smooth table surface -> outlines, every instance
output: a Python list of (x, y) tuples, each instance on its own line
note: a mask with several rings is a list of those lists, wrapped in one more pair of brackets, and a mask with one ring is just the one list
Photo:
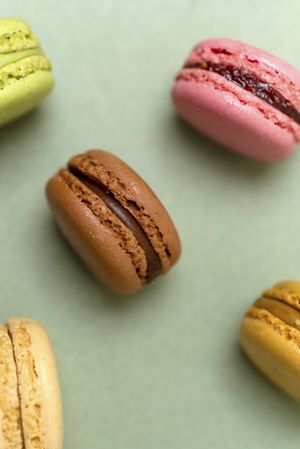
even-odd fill
[[(180, 121), (174, 112), (169, 93), (173, 78), (192, 46), (203, 38), (217, 36), (238, 38), (275, 53), (300, 68), (299, 32), (300, 0), (251, 0), (188, 0), (119, 1), (115, 0), (16, 0), (12, 2), (1, 0), (1, 16), (21, 16), (31, 23), (54, 67), (57, 82), (54, 92), (37, 111), (0, 131), (1, 268), (0, 273), (1, 296), (0, 313), (2, 322), (11, 315), (33, 316), (45, 324), (52, 338), (60, 367), (65, 413), (65, 449), (298, 449), (300, 438), (300, 407), (266, 381), (248, 362), (238, 349), (238, 329), (243, 312), (261, 291), (281, 279), (300, 278), (300, 187), (299, 183), (300, 155), (299, 150), (287, 161), (273, 165), (259, 163), (231, 154), (198, 134)], [(183, 252), (181, 260), (171, 273), (132, 298), (121, 298), (103, 289), (84, 268), (58, 232), (46, 205), (43, 189), (47, 178), (73, 154), (97, 146), (114, 152), (134, 167), (150, 184), (170, 211), (182, 238)]]

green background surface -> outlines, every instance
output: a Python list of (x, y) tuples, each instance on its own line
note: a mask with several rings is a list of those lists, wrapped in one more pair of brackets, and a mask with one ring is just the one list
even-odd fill
[[(284, 163), (273, 165), (257, 163), (232, 154), (197, 134), (177, 118), (172, 106), (169, 93), (174, 75), (193, 45), (204, 37), (219, 36), (239, 38), (277, 54), (300, 68), (299, 28), (300, 0), (226, 0), (155, 0), (147, 1), (93, 0), (16, 0), (12, 2), (1, 0), (1, 16), (21, 16), (31, 23), (53, 65), (57, 82), (54, 92), (39, 110), (0, 131), (1, 268), (0, 273), (1, 297), (0, 309), (1, 321), (12, 315), (34, 316), (44, 322), (54, 342), (61, 375), (65, 415), (65, 449), (265, 449), (300, 448), (300, 407), (267, 382), (248, 362), (238, 348), (238, 329), (243, 312), (263, 289), (284, 278), (300, 278), (299, 150)], [(168, 276), (159, 280), (134, 297), (120, 298), (102, 288), (76, 258), (55, 227), (45, 201), (43, 190), (46, 179), (72, 155), (95, 146), (114, 152), (134, 167), (151, 185), (170, 211), (182, 238), (183, 254), (180, 262)]]

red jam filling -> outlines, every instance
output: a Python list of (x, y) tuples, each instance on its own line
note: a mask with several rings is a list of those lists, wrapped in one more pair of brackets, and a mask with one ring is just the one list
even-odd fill
[(219, 63), (215, 63), (207, 61), (207, 62), (187, 64), (183, 68), (192, 69), (200, 69), (216, 73), (220, 75), (261, 99), (293, 120), (300, 125), (300, 113), (281, 93), (271, 86), (257, 77), (254, 73), (235, 66), (230, 64)]

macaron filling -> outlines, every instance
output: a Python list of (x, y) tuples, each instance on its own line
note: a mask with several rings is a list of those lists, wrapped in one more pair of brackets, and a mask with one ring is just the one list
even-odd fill
[(38, 71), (48, 71), (52, 68), (47, 58), (42, 55), (33, 55), (26, 58), (20, 60), (16, 62), (5, 66), (0, 69), (0, 90), (9, 85)]
[(274, 298), (270, 298), (262, 297), (255, 302), (254, 307), (266, 310), (274, 316), (282, 321), (289, 326), (294, 328), (300, 331), (300, 312), (296, 309), (289, 305), (279, 300)]
[[(234, 83), (243, 89), (250, 92), (290, 118), (300, 126), (300, 112), (277, 90), (267, 83), (263, 81), (252, 72), (231, 64), (221, 63), (216, 63), (209, 61), (203, 61), (201, 62), (195, 62), (191, 63), (189, 62), (184, 65), (184, 69), (200, 69), (206, 71), (215, 73)], [(181, 72), (176, 79), (182, 79), (183, 75)]]
[(145, 254), (147, 262), (147, 271), (146, 282), (150, 282), (154, 279), (161, 273), (162, 267), (160, 259), (143, 229), (133, 215), (125, 208), (122, 205), (106, 187), (101, 182), (97, 182), (73, 168), (69, 168), (70, 172), (83, 184), (90, 190), (96, 194), (118, 218), (132, 233), (143, 250)]
[(28, 58), (32, 56), (45, 56), (40, 48), (35, 48), (33, 49), (29, 49), (21, 50), (16, 52), (5, 54), (0, 54), (0, 68), (2, 68), (9, 65), (17, 62), (26, 58)]

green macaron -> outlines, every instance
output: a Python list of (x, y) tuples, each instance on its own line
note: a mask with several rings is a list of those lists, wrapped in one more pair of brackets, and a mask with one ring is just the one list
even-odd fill
[(32, 32), (29, 26), (25, 21), (13, 18), (7, 19), (0, 19), (0, 126), (1, 126), (19, 117), (33, 109), (46, 97), (53, 87), (54, 82), (54, 78), (51, 72), (51, 65), (49, 61), (45, 56), (40, 46), (38, 39)]

